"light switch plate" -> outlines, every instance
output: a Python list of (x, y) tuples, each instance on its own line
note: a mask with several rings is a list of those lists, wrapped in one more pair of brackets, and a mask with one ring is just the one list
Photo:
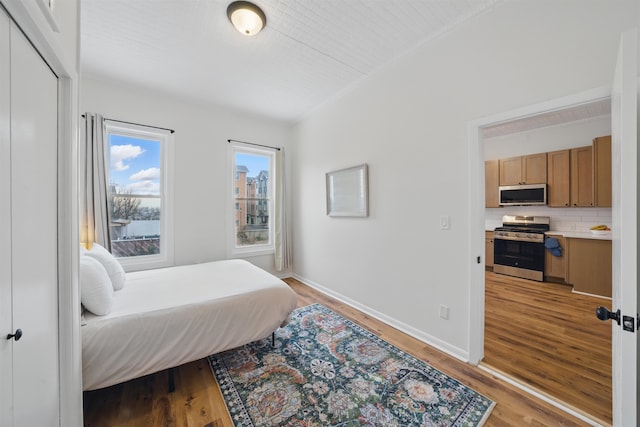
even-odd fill
[(450, 217), (447, 215), (441, 215), (440, 218), (440, 229), (444, 230), (448, 230), (450, 227)]

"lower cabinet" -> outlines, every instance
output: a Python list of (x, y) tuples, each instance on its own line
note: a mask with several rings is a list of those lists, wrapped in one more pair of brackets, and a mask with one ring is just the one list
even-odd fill
[(567, 238), (567, 282), (573, 285), (574, 291), (606, 297), (612, 297), (612, 242), (609, 240), (604, 240), (573, 238)]
[(485, 267), (492, 270), (494, 263), (494, 235), (493, 231), (485, 231)]
[(565, 237), (557, 235), (550, 235), (546, 236), (557, 239), (562, 250), (562, 256), (554, 256), (549, 250), (545, 251), (545, 267), (544, 272), (545, 278), (550, 279), (553, 281), (558, 281), (567, 282), (567, 246)]

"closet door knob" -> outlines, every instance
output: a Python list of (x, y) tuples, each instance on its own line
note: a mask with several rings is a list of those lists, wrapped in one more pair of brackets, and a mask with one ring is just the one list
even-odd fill
[(8, 334), (7, 336), (7, 340), (9, 340), (13, 338), (15, 341), (19, 341), (23, 334), (21, 329), (17, 329), (14, 334)]

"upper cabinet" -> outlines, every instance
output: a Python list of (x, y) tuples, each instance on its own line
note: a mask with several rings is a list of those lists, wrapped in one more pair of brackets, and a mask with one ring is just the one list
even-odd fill
[(593, 151), (592, 146), (586, 146), (572, 149), (570, 158), (571, 162), (570, 170), (571, 176), (571, 206), (578, 207), (590, 207), (594, 206), (593, 157)]
[(526, 184), (547, 183), (547, 206), (552, 207), (612, 207), (612, 194), (611, 135), (594, 138), (592, 145), (581, 147), (531, 155), (494, 160), (485, 161), (485, 185), (486, 207), (499, 207), (498, 186)]
[(547, 194), (547, 202), (549, 207), (570, 207), (570, 150), (566, 149), (547, 153), (547, 175), (548, 179)]
[(593, 139), (594, 171), (595, 195), (595, 205), (601, 207), (612, 207), (612, 168), (611, 145), (611, 136), (604, 136)]
[(540, 153), (531, 155), (508, 158), (499, 160), (499, 183), (501, 186), (527, 184), (539, 184), (547, 182), (547, 153)]
[(485, 206), (488, 208), (500, 207), (498, 190), (499, 184), (499, 160), (490, 160), (485, 162)]
[(612, 182), (611, 177), (611, 136), (594, 138), (592, 146), (580, 147), (568, 150), (563, 150), (547, 153), (548, 161), (548, 207), (590, 207), (594, 206), (601, 207), (611, 207)]

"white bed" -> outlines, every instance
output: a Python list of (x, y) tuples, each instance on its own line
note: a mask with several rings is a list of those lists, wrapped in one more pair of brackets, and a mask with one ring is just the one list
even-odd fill
[(296, 308), (297, 296), (283, 281), (244, 260), (230, 260), (128, 273), (126, 273), (126, 286), (114, 293), (111, 313), (101, 316), (85, 313), (82, 328), (83, 389), (91, 390), (105, 387), (192, 361), (266, 337), (288, 320), (289, 313)]

